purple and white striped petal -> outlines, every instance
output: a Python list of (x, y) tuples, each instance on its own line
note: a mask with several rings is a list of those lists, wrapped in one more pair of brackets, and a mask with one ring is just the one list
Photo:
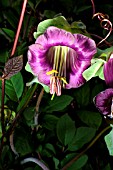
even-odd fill
[(98, 110), (104, 115), (110, 115), (111, 114), (111, 110), (113, 95), (113, 88), (108, 88), (110, 89), (106, 89), (106, 90), (99, 93), (94, 99), (94, 103)]
[(35, 76), (37, 76), (39, 81), (44, 84), (49, 85), (50, 85), (50, 83), (51, 75), (47, 75), (47, 72), (51, 71), (56, 69), (59, 73), (59, 69), (60, 71), (58, 77), (62, 78), (66, 78), (66, 80), (68, 84), (65, 85), (65, 88), (76, 88), (82, 85), (85, 81), (82, 75), (83, 71), (90, 65), (90, 62), (92, 58), (96, 52), (96, 45), (94, 41), (90, 38), (80, 34), (71, 34), (71, 33), (61, 29), (51, 26), (46, 30), (44, 34), (39, 36), (36, 41), (33, 45), (29, 46), (28, 55), (28, 62)]

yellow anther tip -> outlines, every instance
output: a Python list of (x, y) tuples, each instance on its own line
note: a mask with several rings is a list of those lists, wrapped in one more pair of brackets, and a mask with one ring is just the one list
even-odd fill
[(65, 78), (61, 77), (60, 79), (66, 84), (68, 84)]
[(54, 73), (58, 73), (58, 71), (54, 70), (50, 70), (52, 71), (49, 71), (45, 74), (50, 75)]

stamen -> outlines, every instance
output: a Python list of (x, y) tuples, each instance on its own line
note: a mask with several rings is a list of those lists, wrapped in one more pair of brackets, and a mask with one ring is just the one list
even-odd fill
[(60, 48), (62, 47), (58, 46), (53, 47), (55, 48), (54, 62), (53, 66), (53, 70), (58, 70), (59, 59), (60, 55)]
[(50, 94), (52, 94), (51, 100), (53, 100), (55, 94), (55, 92), (57, 96), (60, 96), (61, 94), (61, 87), (65, 88), (65, 85), (68, 84), (66, 80), (66, 65), (67, 57), (69, 58), (68, 54), (69, 52), (69, 47), (63, 46), (56, 46), (52, 48), (56, 49), (54, 50), (55, 54), (54, 52), (54, 58), (53, 69), (45, 74), (50, 75), (51, 75), (50, 82)]
[(68, 84), (65, 77), (64, 77), (59, 78), (64, 82), (62, 83)]
[(54, 76), (52, 76), (50, 80), (50, 94), (55, 94), (56, 90), (56, 81)]
[(55, 70), (50, 70), (52, 71), (49, 71), (45, 74), (50, 75), (54, 73), (59, 73)]
[(57, 76), (56, 85), (57, 87), (56, 92), (57, 96), (60, 96), (61, 94), (61, 85), (60, 80)]

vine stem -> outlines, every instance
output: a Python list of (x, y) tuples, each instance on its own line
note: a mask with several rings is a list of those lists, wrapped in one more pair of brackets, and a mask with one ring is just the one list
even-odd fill
[(6, 80), (2, 79), (2, 97), (1, 110), (1, 120), (2, 132), (3, 136), (5, 132), (4, 118), (5, 114), (4, 116), (4, 105), (5, 91), (5, 81)]
[(93, 9), (93, 16), (95, 13), (95, 5), (93, 0), (91, 0), (92, 5)]
[(43, 87), (38, 97), (36, 105), (36, 114), (38, 114), (39, 110), (39, 106), (43, 96), (44, 92), (44, 88)]
[(62, 170), (68, 170), (66, 169), (72, 165), (72, 163), (73, 163), (79, 159), (87, 150), (91, 148), (94, 144), (106, 131), (112, 127), (110, 126), (108, 126), (102, 130), (92, 141), (88, 146), (75, 157), (62, 168)]
[(42, 98), (44, 94), (44, 89), (43, 87), (38, 97), (35, 110), (34, 121), (35, 125), (38, 125), (38, 120), (39, 112), (39, 108)]
[[(10, 57), (12, 57), (14, 54), (16, 49), (17, 43), (19, 36), (23, 20), (26, 7), (27, 3), (27, 0), (24, 0), (21, 13), (19, 22), (15, 38), (12, 50)], [(2, 138), (0, 150), (0, 156), (1, 156), (3, 144), (4, 143), (3, 139), (4, 140), (5, 127), (4, 122), (4, 105), (5, 91), (5, 79), (2, 79), (2, 96), (1, 109), (1, 113), (2, 127), (2, 135), (3, 133)]]
[[(97, 38), (102, 40), (103, 38), (101, 36), (91, 33), (90, 34), (91, 36), (95, 36)], [(112, 45), (112, 44), (105, 40), (105, 42), (104, 40), (105, 44), (109, 46), (110, 48)]]
[(40, 166), (43, 170), (49, 170), (49, 168), (41, 161), (35, 158), (31, 157), (29, 158), (25, 158), (25, 159), (21, 161), (21, 165), (22, 164), (29, 162), (33, 162)]
[(13, 47), (12, 49), (11, 56), (13, 56), (15, 52), (17, 44), (17, 43), (19, 36), (22, 24), (23, 20), (26, 7), (27, 3), (27, 0), (24, 0), (24, 1), (21, 13), (19, 22), (16, 34)]
[(0, 157), (1, 155), (4, 143), (4, 137), (3, 137), (5, 133), (5, 129), (4, 118), (5, 114), (4, 116), (4, 105), (5, 91), (5, 81), (6, 80), (2, 79), (2, 95), (1, 108), (1, 121), (2, 135), (0, 149)]

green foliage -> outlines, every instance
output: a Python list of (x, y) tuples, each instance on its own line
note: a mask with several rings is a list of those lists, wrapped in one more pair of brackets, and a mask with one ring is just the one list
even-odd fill
[(53, 115), (46, 114), (43, 119), (43, 127), (45, 127), (47, 129), (52, 131), (55, 130), (57, 122), (58, 122), (59, 118)]
[(21, 97), (23, 90), (24, 86), (23, 85), (23, 79), (21, 73), (18, 73), (16, 74), (8, 80), (6, 80), (6, 94), (11, 100), (15, 101), (19, 101), (20, 96)]
[(87, 125), (98, 130), (98, 129), (100, 126), (102, 122), (102, 118), (100, 114), (98, 112), (94, 112), (83, 110), (79, 111), (77, 113), (82, 122), (83, 122)]
[(90, 85), (91, 84), (87, 83), (85, 85), (77, 89), (75, 89), (74, 95), (78, 104), (78, 105), (83, 106), (83, 107), (88, 105), (91, 101), (90, 100)]
[(83, 77), (88, 81), (92, 78), (96, 76), (100, 76), (98, 77), (101, 78), (103, 80), (104, 80), (103, 69), (104, 60), (100, 59), (93, 59), (92, 64), (90, 67), (83, 72)]
[(80, 127), (76, 129), (76, 133), (73, 139), (69, 145), (68, 148), (70, 151), (76, 151), (82, 147), (85, 145), (83, 144), (89, 143), (87, 142), (91, 141), (91, 139), (95, 136), (96, 130), (94, 128), (88, 127)]
[(17, 106), (17, 111), (20, 111), (23, 107), (25, 109), (34, 92), (36, 89), (37, 85), (34, 86), (28, 89), (26, 93), (25, 93), (23, 97), (19, 103), (18, 108)]
[[(109, 153), (112, 157), (113, 155), (113, 127), (112, 130), (104, 137), (105, 139), (106, 144), (109, 151)], [(111, 124), (111, 126), (112, 126), (112, 125)]]
[[(68, 23), (66, 19), (67, 18), (65, 18), (62, 16), (58, 16), (56, 17), (52, 18), (54, 19), (48, 19), (41, 22), (39, 24), (37, 28), (37, 32), (34, 32), (34, 37), (35, 39), (39, 36), (44, 33), (47, 28), (51, 26), (56, 26), (54, 27), (60, 28), (72, 33), (83, 33), (88, 35), (88, 33), (84, 30), (86, 30), (86, 26), (80, 21), (76, 22), (74, 22), (71, 24)], [(50, 13), (49, 14), (50, 16)]]
[(60, 142), (65, 146), (69, 144), (70, 144), (70, 143), (72, 140), (75, 134), (75, 130), (76, 131), (74, 120), (73, 122), (70, 117), (66, 114), (62, 116), (59, 120), (57, 124), (57, 135)]
[(71, 170), (75, 169), (78, 170), (83, 167), (86, 163), (88, 159), (87, 155), (82, 155), (78, 160), (71, 165), (68, 169)]
[(55, 26), (59, 28), (66, 29), (66, 30), (70, 28), (68, 28), (69, 26), (69, 24), (63, 16), (60, 16), (56, 17), (52, 19), (48, 19), (44, 21), (40, 22), (37, 28), (37, 32), (34, 33), (35, 40), (39, 35), (40, 35), (44, 33), (46, 29), (50, 26)]
[(23, 154), (23, 156), (27, 154), (32, 152), (33, 151), (33, 147), (32, 143), (30, 139), (30, 134), (23, 129), (25, 128), (20, 129), (22, 128), (19, 128), (15, 130), (14, 139), (14, 145), (16, 152), (20, 154), (22, 156)]
[[(7, 49), (4, 49), (0, 50), (0, 61), (1, 63), (5, 63), (8, 59), (9, 55), (8, 57), (8, 53)], [(1, 64), (1, 66), (2, 66), (2, 65)]]
[(60, 111), (64, 109), (70, 104), (73, 99), (74, 98), (68, 95), (60, 95), (62, 96), (57, 97), (59, 96), (55, 96), (54, 100), (49, 100), (49, 101), (48, 105), (44, 108), (44, 111), (48, 113), (52, 113), (54, 111)]
[(14, 31), (11, 30), (6, 28), (2, 28), (3, 33), (7, 35), (6, 36), (10, 37), (10, 39), (13, 39), (15, 35)]
[(34, 107), (29, 107), (28, 109), (27, 107), (23, 113), (23, 115), (25, 119), (28, 126), (33, 126), (34, 125), (34, 121), (35, 109)]

